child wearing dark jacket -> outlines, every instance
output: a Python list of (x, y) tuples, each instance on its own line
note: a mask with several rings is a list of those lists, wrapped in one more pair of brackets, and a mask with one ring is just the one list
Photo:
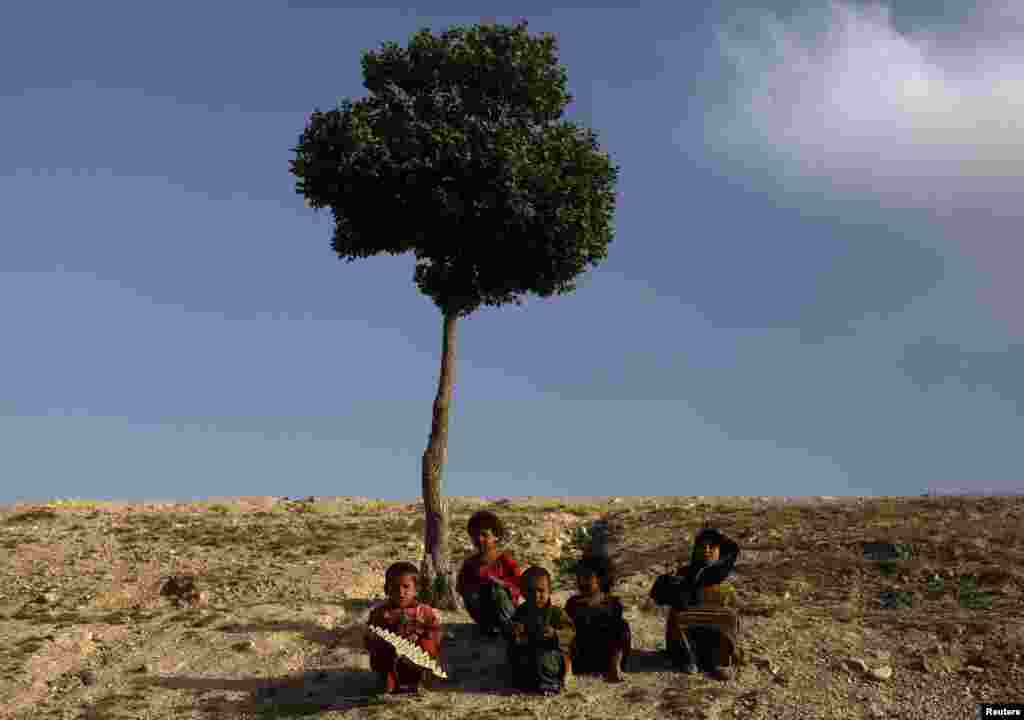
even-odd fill
[(667, 605), (671, 608), (666, 626), (666, 649), (675, 664), (688, 675), (701, 669), (722, 681), (732, 678), (731, 668), (741, 655), (738, 646), (738, 616), (735, 610), (736, 600), (735, 588), (725, 580), (732, 572), (739, 554), (739, 547), (733, 540), (713, 528), (704, 528), (695, 539), (690, 563), (679, 568), (676, 574), (659, 575), (649, 595), (658, 605)]

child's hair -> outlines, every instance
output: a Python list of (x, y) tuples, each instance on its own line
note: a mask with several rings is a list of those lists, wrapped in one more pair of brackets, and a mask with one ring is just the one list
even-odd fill
[(609, 592), (614, 581), (614, 567), (610, 558), (600, 555), (585, 554), (581, 560), (575, 565), (575, 573), (577, 577), (589, 575), (593, 575), (598, 579), (602, 592)]
[(707, 526), (703, 527), (694, 540), (694, 546), (699, 546), (704, 544), (708, 544), (712, 546), (722, 546), (722, 535), (717, 529)]
[(545, 568), (538, 566), (531, 566), (522, 573), (520, 580), (520, 586), (525, 589), (533, 580), (538, 580), (541, 578), (546, 578), (550, 589), (551, 577), (549, 573)]
[(505, 527), (497, 515), (490, 511), (485, 510), (481, 510), (474, 513), (469, 519), (467, 526), (467, 531), (470, 536), (475, 537), (476, 533), (481, 530), (490, 530), (496, 537), (499, 541), (505, 537)]
[(385, 578), (385, 593), (387, 593), (392, 579), (401, 577), (407, 575), (413, 576), (416, 585), (419, 586), (419, 570), (413, 563), (402, 561), (391, 564), (386, 571)]

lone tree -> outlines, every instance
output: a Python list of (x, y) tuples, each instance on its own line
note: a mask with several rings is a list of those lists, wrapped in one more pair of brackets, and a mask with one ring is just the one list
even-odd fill
[(335, 223), (332, 249), (348, 262), (381, 253), (416, 255), (415, 283), (440, 309), (443, 319), (441, 367), (428, 444), (422, 458), (422, 487), (425, 515), (425, 552), (421, 569), (424, 600), (449, 611), (459, 608), (448, 544), (448, 505), (441, 498), (441, 474), (447, 458), (448, 419), (455, 377), (456, 321), (484, 305), (519, 304), (528, 291), (544, 298), (574, 291), (576, 275), (606, 259), (619, 169), (598, 148), (594, 132), (559, 119), (572, 97), (566, 90), (567, 73), (558, 63), (554, 36), (529, 37), (523, 20), (514, 27), (489, 23), (467, 29), (456, 25), (436, 38), (426, 27), (412, 37), (407, 49), (385, 42), (380, 52), (364, 52), (361, 65), (368, 97), (353, 103), (346, 99), (334, 111), (313, 111), (290, 164), (298, 192), (313, 209), (331, 208)]

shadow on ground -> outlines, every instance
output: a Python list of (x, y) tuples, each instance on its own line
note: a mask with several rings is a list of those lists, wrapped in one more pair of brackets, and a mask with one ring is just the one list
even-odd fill
[(300, 716), (328, 710), (344, 710), (387, 702), (391, 699), (378, 697), (376, 674), (363, 670), (333, 670), (327, 669), (274, 678), (246, 678), (240, 679), (176, 677), (142, 679), (135, 681), (139, 686), (192, 691), (195, 697), (194, 703), (184, 703), (176, 709), (183, 715), (198, 711), (211, 717), (239, 717), (252, 714), (271, 713), (278, 717)]

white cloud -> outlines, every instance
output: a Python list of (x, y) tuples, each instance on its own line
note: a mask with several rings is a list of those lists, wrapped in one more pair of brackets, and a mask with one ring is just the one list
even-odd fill
[[(1024, 12), (1007, 4), (986, 7), (953, 42), (937, 32), (898, 33), (893, 26), (889, 10), (883, 6), (860, 7), (834, 2), (820, 15), (806, 15), (787, 23), (764, 11), (735, 16), (719, 31), (719, 49), (739, 74), (731, 104), (709, 118), (709, 142), (741, 153), (752, 144), (778, 154), (793, 175), (827, 176), (841, 186), (868, 188), (902, 204), (947, 208), (951, 202), (968, 208), (1024, 171), (1024, 43), (1007, 43), (1008, 34), (1024, 40)], [(756, 29), (755, 37), (742, 37), (742, 21)]]
[(899, 33), (886, 6), (834, 2), (816, 12), (786, 20), (760, 10), (733, 14), (718, 30), (718, 49), (737, 75), (729, 101), (709, 111), (705, 122), (708, 147), (750, 173), (769, 173), (772, 181), (796, 191), (870, 194), (882, 208), (921, 208), (938, 219), (935, 236), (922, 241), (948, 243), (991, 278), (991, 286), (978, 289), (978, 296), (1020, 334), (1024, 334), (1019, 308), (1023, 297), (1017, 273), (1024, 256), (1020, 230), (1024, 214), (1019, 182), (1024, 173), (1024, 2), (986, 1), (961, 24), (941, 31), (922, 27)]

